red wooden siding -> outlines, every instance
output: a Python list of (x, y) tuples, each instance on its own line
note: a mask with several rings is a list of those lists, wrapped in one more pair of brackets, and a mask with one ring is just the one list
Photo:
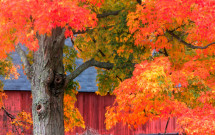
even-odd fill
[[(22, 111), (31, 112), (31, 106), (32, 101), (31, 96), (31, 92), (29, 91), (5, 91), (6, 94), (8, 98), (5, 100), (4, 101), (4, 105), (7, 111), (11, 114), (15, 116), (16, 116), (16, 114)], [(3, 110), (0, 110), (0, 125), (3, 125), (1, 126), (0, 127), (0, 135), (5, 135), (10, 131), (15, 133), (16, 135), (17, 133), (15, 128), (11, 123), (10, 124), (11, 120), (6, 114)], [(30, 135), (32, 134), (31, 130), (29, 130), (23, 133), (26, 135)]]
[[(119, 124), (115, 127), (108, 131), (105, 128), (105, 123), (104, 125), (105, 117), (106, 107), (112, 105), (114, 101), (114, 96), (106, 95), (108, 96), (101, 96), (97, 95), (94, 93), (79, 93), (77, 96), (77, 101), (76, 105), (78, 108), (84, 119), (86, 127), (96, 130), (99, 134), (126, 135), (130, 135), (141, 134), (164, 133), (167, 121), (168, 120), (158, 120), (146, 123), (145, 125), (140, 126), (136, 129), (130, 129), (125, 125), (121, 123)], [(169, 122), (167, 130), (167, 133), (178, 133), (175, 131), (176, 127), (176, 119), (172, 117)], [(84, 132), (84, 130), (80, 128), (76, 128), (74, 132), (67, 133), (68, 135), (70, 134), (74, 134), (78, 133), (79, 134)]]
[[(122, 125), (124, 124), (119, 124), (115, 127), (108, 131), (105, 129), (105, 125), (104, 123), (105, 117), (106, 107), (112, 105), (114, 101), (114, 96), (106, 95), (108, 96), (101, 96), (97, 95), (94, 93), (86, 93), (82, 92), (77, 95), (77, 100), (76, 105), (79, 109), (79, 110), (83, 117), (86, 125), (88, 128), (96, 130), (99, 134), (103, 134), (110, 135), (108, 134), (117, 135), (133, 135), (141, 133), (147, 134), (152, 133), (164, 133), (165, 128), (167, 120), (159, 120), (146, 123), (145, 125), (139, 126), (139, 128), (135, 130), (133, 129), (128, 129), (127, 126)], [(31, 112), (31, 104), (32, 100), (31, 97), (31, 93), (28, 91), (5, 91), (6, 95), (7, 93), (8, 98), (9, 99), (5, 100), (4, 104), (8, 112), (9, 112), (13, 115), (15, 115), (19, 112), (23, 110), (27, 112)], [(5, 135), (9, 131), (15, 131), (14, 127), (11, 126), (10, 121), (10, 120), (2, 110), (0, 112), (0, 125), (0, 135)], [(170, 119), (169, 124), (167, 129), (167, 133), (176, 133), (175, 128), (176, 130), (176, 119)], [(79, 134), (84, 132), (84, 129), (78, 128), (77, 128), (72, 132), (66, 133), (66, 135), (74, 135)], [(28, 135), (32, 133), (28, 131), (24, 134)]]

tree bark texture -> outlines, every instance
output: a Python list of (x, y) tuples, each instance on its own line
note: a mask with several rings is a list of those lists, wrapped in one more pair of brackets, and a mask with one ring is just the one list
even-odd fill
[(37, 37), (39, 41), (39, 49), (35, 52), (33, 56), (34, 56), (31, 74), (32, 74), (31, 82), (33, 103), (32, 101), (33, 126), (33, 131), (34, 135), (64, 135), (63, 107), (64, 87), (66, 78), (64, 74), (63, 57), (63, 48), (65, 39), (60, 37), (63, 31), (61, 28), (57, 28), (52, 31), (52, 35), (50, 36), (45, 35), (41, 35)]

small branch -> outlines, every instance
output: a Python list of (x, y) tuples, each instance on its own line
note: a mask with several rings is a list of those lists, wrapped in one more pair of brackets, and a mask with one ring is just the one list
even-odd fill
[(166, 134), (167, 128), (169, 123), (170, 117), (169, 117), (166, 124), (164, 135)]
[(137, 2), (140, 6), (142, 4), (142, 0), (137, 0)]
[(15, 44), (15, 49), (16, 51), (19, 55), (25, 67), (24, 70), (28, 78), (31, 79), (32, 75), (31, 74), (31, 66), (27, 58), (26, 54), (21, 48), (19, 45), (20, 44), (16, 45)]
[(103, 57), (107, 56), (99, 49), (98, 50), (98, 51), (102, 56)]
[(124, 81), (117, 75), (116, 74), (116, 79), (117, 77), (120, 81), (120, 82)]
[[(95, 29), (108, 29), (113, 27), (114, 26), (116, 25), (108, 25), (108, 26), (96, 28), (91, 28), (87, 27), (86, 30), (80, 30), (78, 31), (72, 30), (73, 34), (84, 34), (89, 31), (93, 31)], [(72, 29), (71, 27), (70, 29)]]
[(3, 107), (1, 108), (5, 113), (11, 120), (15, 119), (15, 117), (11, 114)]
[(167, 52), (166, 48), (164, 46), (164, 55), (168, 57), (169, 55)]
[(101, 62), (94, 60), (96, 59), (92, 59), (87, 61), (81, 65), (74, 71), (69, 75), (68, 74), (66, 81), (67, 79), (67, 82), (72, 80), (74, 79), (79, 75), (85, 70), (88, 68), (93, 66), (106, 69), (108, 70), (113, 68), (114, 64), (113, 63), (105, 62)]
[(91, 30), (94, 30), (91, 28), (92, 29), (88, 28), (85, 30), (81, 30), (77, 31), (73, 30), (73, 32), (72, 30), (73, 34), (83, 34)]
[[(113, 11), (106, 13), (101, 14), (97, 14), (97, 18), (103, 18), (107, 17), (111, 15), (118, 15), (121, 10), (116, 10), (118, 11)], [(81, 30), (77, 31), (73, 30), (73, 34), (83, 34), (87, 32), (88, 31), (93, 30), (93, 29), (88, 27), (88, 28), (85, 29), (87, 30)], [(111, 26), (107, 26), (107, 28), (112, 27), (112, 24)], [(73, 28), (68, 28), (71, 29)]]
[(164, 54), (167, 58), (169, 56), (166, 49), (165, 47), (163, 51), (161, 50), (157, 51), (161, 54)]
[[(7, 111), (4, 107), (1, 108), (5, 113), (11, 120), (12, 123), (15, 118), (15, 116), (14, 116)], [(19, 135), (20, 135), (20, 134), (16, 126), (17, 125), (14, 125), (15, 129), (18, 134)]]
[(97, 14), (97, 18), (103, 18), (107, 17), (111, 15), (118, 15), (121, 10), (116, 10), (118, 11), (113, 11), (106, 13), (101, 14)]
[(187, 46), (188, 47), (194, 49), (205, 49), (214, 44), (215, 44), (215, 42), (211, 42), (213, 43), (208, 44), (205, 46), (195, 46), (189, 43), (188, 43), (180, 38), (180, 37), (173, 33), (173, 31), (166, 31), (180, 42)]

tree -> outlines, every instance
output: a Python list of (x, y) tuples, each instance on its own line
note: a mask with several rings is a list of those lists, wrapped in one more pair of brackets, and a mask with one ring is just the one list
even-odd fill
[[(160, 118), (178, 117), (179, 131), (183, 133), (192, 134), (214, 134), (215, 130), (214, 119), (214, 95), (214, 85), (215, 79), (214, 72), (214, 43), (213, 41), (214, 29), (212, 21), (215, 14), (212, 11), (213, 7), (215, 3), (208, 0), (200, 1), (194, 1), (190, 0), (186, 1), (180, 1), (146, 0), (136, 6), (136, 11), (128, 13), (128, 24), (130, 32), (134, 34), (135, 41), (135, 45), (153, 49), (152, 58), (144, 61), (139, 64), (135, 65), (135, 69), (132, 77), (122, 82), (114, 91), (116, 98), (114, 106), (108, 108), (106, 115), (107, 128), (110, 128), (118, 122), (122, 121), (131, 127), (135, 127), (148, 121)], [(161, 57), (164, 53), (165, 57)]]
[[(1, 25), (1, 58), (6, 57), (6, 52), (9, 52), (15, 49), (19, 54), (23, 62), (25, 68), (25, 72), (32, 85), (32, 90), (33, 102), (32, 107), (34, 126), (34, 134), (64, 134), (63, 107), (63, 103), (64, 89), (68, 82), (77, 76), (77, 74), (81, 73), (76, 71), (76, 76), (72, 75), (66, 79), (64, 72), (63, 61), (63, 50), (65, 35), (68, 36), (70, 29), (81, 30), (85, 28), (94, 26), (96, 22), (96, 18), (95, 14), (91, 14), (90, 11), (82, 6), (78, 6), (78, 1), (29, 1), (22, 0), (18, 1), (1, 1), (1, 18), (2, 16)], [(31, 66), (25, 53), (17, 43), (24, 43), (31, 50), (35, 50), (33, 57), (33, 63)]]
[[(122, 105), (125, 100), (132, 97), (145, 97), (144, 93), (138, 93), (130, 91), (126, 94), (121, 87), (132, 87), (131, 81), (140, 80), (148, 85), (151, 89), (158, 86), (156, 82), (160, 81), (159, 87), (164, 89), (167, 87), (172, 89), (164, 92), (160, 89), (154, 90), (155, 94), (159, 95), (155, 101), (163, 101), (164, 104), (173, 103), (179, 107), (187, 108), (186, 104), (189, 100), (183, 99), (178, 101), (172, 100), (175, 90), (174, 85), (181, 86), (188, 88), (187, 78), (182, 78), (187, 74), (200, 76), (199, 80), (207, 78), (208, 83), (199, 83), (202, 89), (206, 87), (209, 92), (214, 80), (214, 69), (210, 69), (206, 61), (214, 60), (213, 35), (214, 30), (213, 23), (213, 2), (208, 1), (175, 1), (167, 2), (163, 0), (156, 1), (152, 0), (138, 1), (140, 0), (121, 0), (117, 1), (109, 0), (54, 0), (18, 0), (14, 1), (2, 0), (0, 6), (0, 15), (1, 19), (0, 24), (0, 35), (1, 39), (0, 43), (1, 59), (6, 58), (6, 54), (15, 49), (21, 57), (27, 77), (31, 82), (33, 102), (32, 107), (33, 116), (34, 134), (47, 134), (55, 135), (64, 134), (63, 109), (63, 105), (64, 93), (72, 95), (75, 91), (77, 85), (73, 80), (82, 72), (89, 67), (94, 66), (99, 68), (97, 77), (99, 94), (104, 95), (114, 90), (117, 97), (116, 102)], [(200, 73), (191, 71), (196, 70), (195, 64), (189, 61), (190, 58), (200, 59), (200, 65), (197, 71), (205, 71), (203, 69), (207, 69), (204, 73), (210, 74), (202, 77)], [(155, 107), (155, 110), (146, 109), (148, 116), (157, 117), (156, 112), (166, 117), (180, 113), (167, 114), (158, 112)], [(111, 109), (114, 111), (109, 110), (108, 118), (117, 123), (119, 116), (128, 116), (115, 113), (115, 109)], [(19, 43), (25, 44), (33, 54), (33, 60), (30, 59), (20, 47)], [(64, 41), (66, 37), (71, 37), (74, 44), (75, 50), (71, 48), (64, 46)], [(83, 58), (85, 62), (76, 69), (74, 62), (76, 57)], [(147, 67), (143, 70), (141, 65), (137, 65), (133, 75), (134, 65), (142, 62)], [(163, 112), (171, 112), (168, 110), (175, 110), (170, 106), (164, 106)], [(158, 56), (163, 55), (168, 58), (155, 59), (151, 56), (154, 49), (153, 56)], [(149, 109), (153, 103), (159, 104), (159, 102), (153, 102), (149, 99), (147, 103)], [(131, 112), (129, 103), (123, 111)], [(154, 77), (149, 73), (155, 67)], [(139, 75), (152, 78), (150, 79), (140, 78)], [(141, 122), (135, 121), (130, 125), (140, 124)], [(199, 96), (199, 89), (195, 88), (193, 93), (197, 92)], [(185, 94), (179, 88), (176, 92)], [(144, 60), (154, 60), (151, 64)], [(141, 115), (131, 115), (136, 117), (136, 121)], [(189, 90), (185, 95), (193, 94)], [(144, 114), (143, 110), (134, 110)], [(71, 73), (66, 75), (64, 71), (68, 71)], [(139, 100), (134, 100), (138, 106)], [(182, 80), (177, 82), (177, 77)], [(127, 124), (132, 121), (126, 120)], [(197, 51), (192, 49), (203, 49)], [(123, 98), (124, 94), (128, 98)], [(142, 119), (144, 123), (147, 119)], [(178, 75), (183, 71), (184, 74)], [(208, 55), (205, 59), (204, 55)]]
[[(112, 56), (113, 49), (109, 50), (107, 54), (103, 51), (108, 45), (100, 48), (99, 42), (103, 40), (96, 40), (99, 36), (95, 36), (95, 39), (89, 39), (91, 34), (95, 29), (95, 35), (97, 30), (106, 30), (110, 28), (114, 28), (113, 26), (103, 25), (99, 21), (104, 22), (103, 18), (107, 18), (112, 15), (118, 15), (128, 1), (120, 1), (112, 6), (113, 1), (106, 1), (104, 7), (100, 3), (104, 1), (84, 0), (75, 0), (71, 1), (65, 0), (22, 0), (14, 1), (2, 0), (0, 6), (0, 14), (1, 18), (0, 25), (0, 38), (1, 36), (0, 47), (1, 59), (7, 58), (7, 53), (15, 50), (21, 57), (24, 67), (24, 71), (31, 83), (33, 103), (32, 104), (33, 122), (34, 134), (48, 134), (55, 135), (64, 134), (64, 119), (63, 101), (64, 93), (73, 93), (70, 91), (64, 91), (68, 86), (69, 88), (78, 86), (72, 81), (82, 72), (89, 67), (94, 66), (105, 69), (112, 69), (117, 67), (107, 59), (111, 54)], [(86, 33), (85, 38), (80, 37), (77, 41), (77, 45), (74, 47), (81, 49), (78, 54), (87, 61), (77, 68), (73, 65), (69, 66), (63, 63), (63, 52), (67, 51), (73, 54), (76, 52), (71, 49), (64, 46), (64, 40), (68, 37), (73, 37), (74, 34), (82, 34)], [(33, 59), (27, 56), (25, 51), (21, 49), (20, 44), (24, 44), (32, 52)], [(92, 48), (92, 41), (97, 46), (92, 53), (87, 52), (87, 47)], [(104, 78), (105, 74), (112, 74), (101, 70), (100, 73), (100, 82)], [(79, 46), (83, 38), (89, 42), (85, 42), (90, 46)], [(66, 76), (64, 66), (67, 66), (70, 74)], [(110, 17), (107, 24), (114, 24)], [(114, 75), (115, 83), (119, 82), (115, 78), (121, 78)], [(105, 59), (95, 55), (107, 56)], [(126, 19), (125, 16), (121, 15), (121, 19)], [(124, 67), (127, 65), (121, 65), (118, 67)], [(70, 60), (72, 63), (75, 58)], [(119, 6), (122, 2), (123, 6)], [(105, 94), (110, 90), (106, 90)], [(102, 59), (102, 61), (97, 61)]]

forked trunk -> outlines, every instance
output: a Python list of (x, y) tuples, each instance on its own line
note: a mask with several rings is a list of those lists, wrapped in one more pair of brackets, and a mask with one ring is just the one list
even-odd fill
[(48, 36), (44, 35), (38, 36), (39, 44), (39, 50), (34, 53), (34, 57), (33, 61), (34, 61), (32, 72), (31, 87), (32, 85), (32, 95), (33, 101), (32, 105), (33, 121), (33, 131), (34, 135), (63, 135), (64, 133), (63, 107), (64, 88), (65, 80), (63, 61), (63, 55), (64, 37), (62, 40), (59, 35), (62, 33), (62, 29), (58, 28), (52, 31), (52, 36)]

